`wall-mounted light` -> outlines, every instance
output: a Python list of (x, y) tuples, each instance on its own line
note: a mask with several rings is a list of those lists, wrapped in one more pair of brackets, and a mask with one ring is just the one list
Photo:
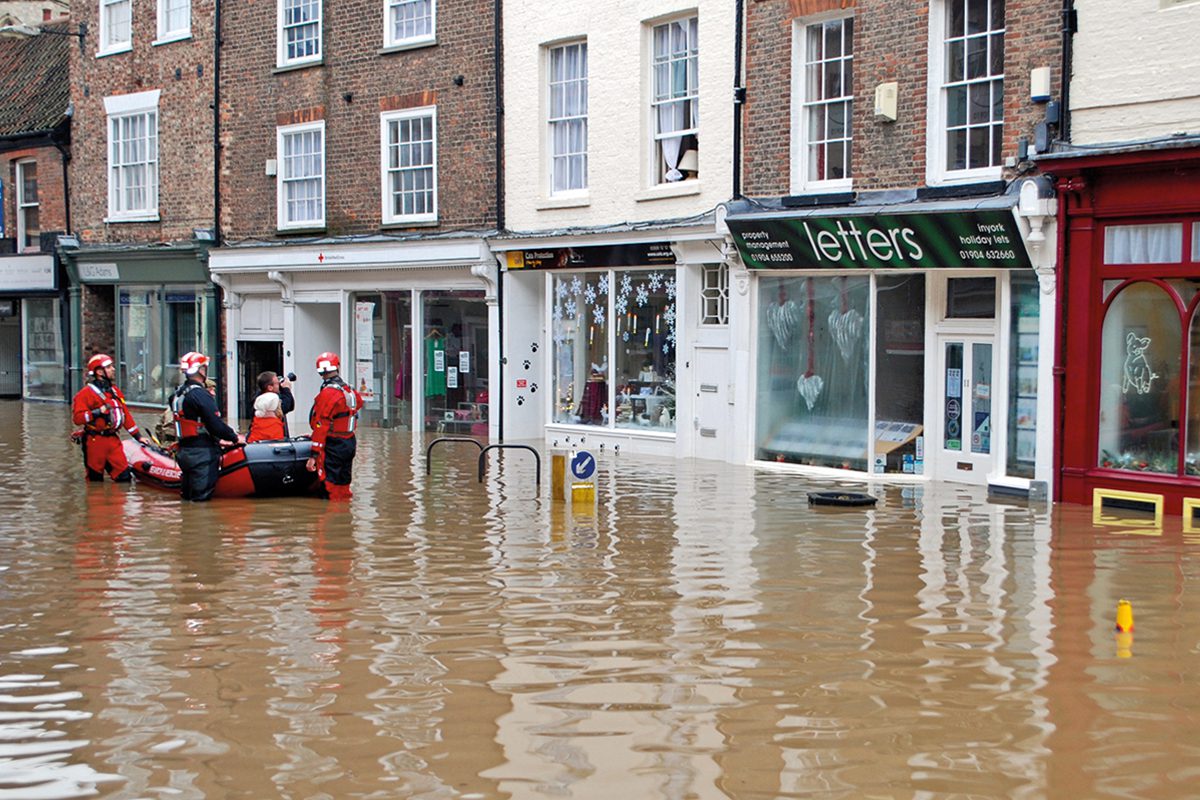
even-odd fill
[(78, 38), (81, 52), (83, 51), (87, 30), (86, 23), (80, 22), (76, 31), (62, 29), (50, 27), (40, 27), (23, 24), (17, 24), (0, 27), (0, 38), (32, 38), (45, 34), (49, 35), (70, 36)]

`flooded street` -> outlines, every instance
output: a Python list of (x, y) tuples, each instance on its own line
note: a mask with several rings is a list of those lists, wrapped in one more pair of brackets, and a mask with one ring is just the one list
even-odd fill
[[(0, 798), (478, 798), (1077, 797), (1195, 797), (1200, 766), (1200, 601), (1190, 590), (1200, 576), (1200, 539), (1169, 517), (1162, 528), (1093, 524), (1091, 508), (988, 503), (982, 490), (944, 485), (875, 486), (876, 509), (810, 509), (806, 493), (832, 487), (791, 474), (709, 463), (599, 454), (599, 504), (588, 514), (550, 502), (548, 462), (539, 495), (529, 454), (497, 456), (479, 485), (474, 447), (441, 447), (426, 477), (423, 440), (377, 428), (362, 432), (350, 508), (313, 500), (226, 500), (190, 506), (143, 485), (85, 485), (66, 407), (0, 402), (0, 499)], [(1137, 631), (1121, 639), (1112, 628), (1120, 598), (1132, 602)]]

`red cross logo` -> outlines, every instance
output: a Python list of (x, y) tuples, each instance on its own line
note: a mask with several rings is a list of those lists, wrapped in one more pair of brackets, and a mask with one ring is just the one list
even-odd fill
[(319, 263), (323, 263), (324, 259), (324, 257), (323, 253), (322, 253), (318, 255), (318, 261)]

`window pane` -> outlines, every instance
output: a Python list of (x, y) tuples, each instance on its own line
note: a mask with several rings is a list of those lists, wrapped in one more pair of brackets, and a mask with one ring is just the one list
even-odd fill
[(966, 168), (966, 129), (957, 129), (949, 132), (948, 136), (947, 159), (947, 169), (952, 170), (958, 170)]
[(1016, 477), (1033, 478), (1036, 453), (1038, 374), (1039, 352), (1038, 348), (1039, 308), (1039, 286), (1037, 278), (1026, 271), (1012, 273), (1011, 280), (1011, 331), (1009, 401), (1008, 424), (1007, 474)]
[(994, 319), (996, 306), (996, 282), (994, 278), (985, 278), (950, 278), (947, 282), (947, 300), (946, 319)]
[[(168, 361), (170, 357), (164, 351), (162, 316), (162, 296), (156, 289), (141, 287), (119, 289), (118, 330), (118, 345), (121, 358), (118, 369), (119, 383), (128, 401), (164, 404), (167, 391), (173, 390), (178, 372)], [(195, 350), (194, 346), (180, 352)]]
[(608, 347), (609, 323), (612, 318), (609, 295), (610, 273), (556, 273), (553, 279), (554, 304), (552, 315), (553, 355), (553, 421), (558, 422), (598, 425), (608, 425), (610, 420), (608, 401), (609, 360)]
[(1112, 302), (1104, 319), (1102, 339), (1098, 464), (1104, 467), (1172, 474), (1178, 473), (1178, 389), (1180, 373), (1181, 323), (1173, 298), (1156, 284), (1141, 282), (1125, 287)]
[(857, 276), (776, 278), (760, 281), (758, 333), (757, 457), (764, 460), (866, 470), (868, 440), (868, 356), (870, 278)]
[(875, 455), (883, 458), (885, 473), (920, 473), (923, 469), (923, 453), (918, 451), (918, 437), (924, 423), (925, 307), (926, 276), (918, 275), (880, 275), (877, 281), (878, 336), (875, 344), (876, 364), (876, 388)]
[(646, 428), (663, 431), (673, 431), (675, 410), (676, 300), (674, 270), (626, 271), (614, 273), (613, 309), (614, 313), (616, 405), (615, 426), (621, 428)]
[(1105, 228), (1105, 264), (1166, 263), (1176, 263), (1182, 261), (1183, 230), (1181, 222), (1146, 225), (1110, 225)]

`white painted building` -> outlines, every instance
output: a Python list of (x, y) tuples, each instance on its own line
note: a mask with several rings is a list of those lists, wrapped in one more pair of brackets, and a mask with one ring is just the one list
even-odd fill
[(578, 436), (640, 452), (739, 460), (732, 441), (733, 405), (727, 254), (714, 212), (732, 193), (735, 3), (613, 0), (607, 3), (524, 1), (504, 3), (505, 189), (507, 234), (491, 242), (502, 270), (505, 437), (555, 440)]

